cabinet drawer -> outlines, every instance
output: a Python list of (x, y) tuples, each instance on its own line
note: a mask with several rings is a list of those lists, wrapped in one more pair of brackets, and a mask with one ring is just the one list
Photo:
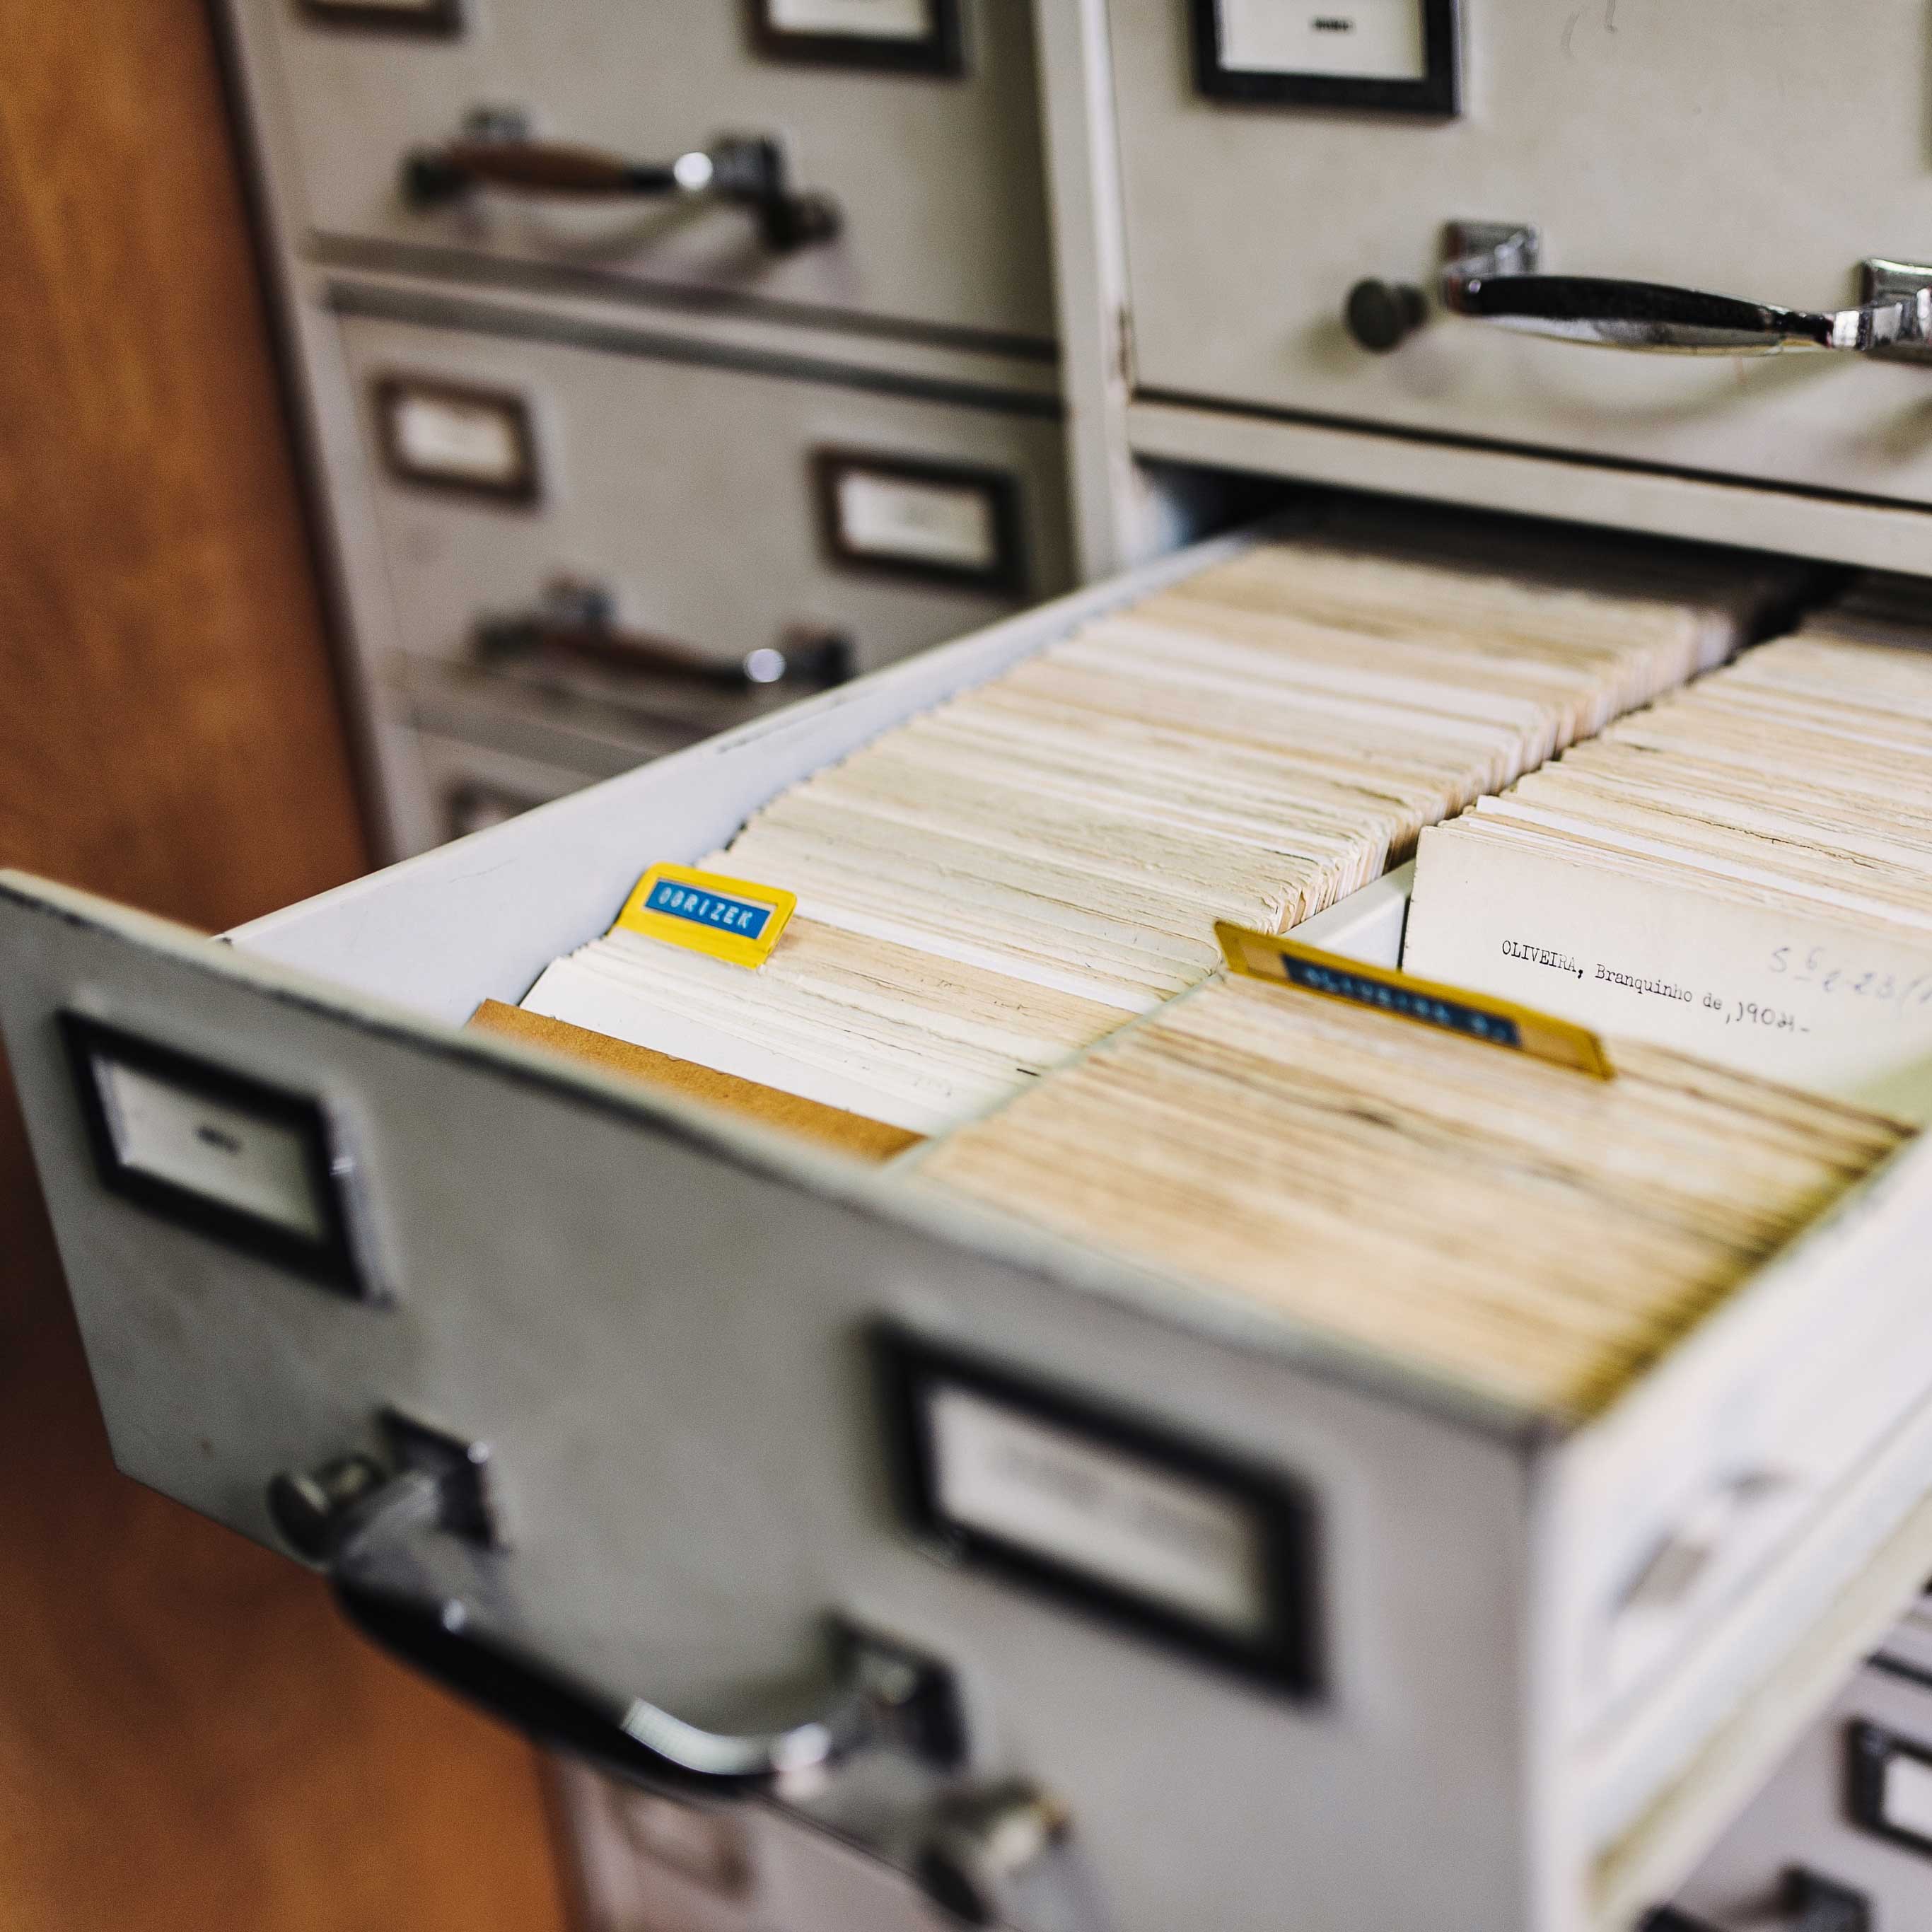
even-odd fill
[[(1724, 1836), (1680, 1894), (1680, 1907), (1715, 1932), (1741, 1932), (1772, 1922), (1786, 1872), (1797, 1867), (1850, 1888), (1867, 1900), (1876, 1931), (1918, 1926), (1932, 1917), (1932, 1846), (1910, 1841), (1924, 1817), (1918, 1797), (1924, 1754), (1932, 1753), (1932, 1678), (1922, 1670), (1924, 1627), (1922, 1610), (1888, 1640), (1785, 1760), (1758, 1797)], [(1862, 1756), (1881, 1761), (1870, 1784), (1860, 1774)], [(1899, 1765), (1906, 1767), (1900, 1785), (1885, 1790)]]
[[(1723, 0), (1692, 8), (1643, 0), (1586, 10), (1463, 5), (1462, 111), (1454, 118), (1265, 99), (1210, 99), (1198, 86), (1193, 21), (1208, 13), (1248, 23), (1265, 10), (1226, 0), (1108, 0), (1127, 224), (1136, 375), (1144, 397), (1234, 404), (1307, 425), (1354, 428), (1466, 448), (1550, 453), (1916, 506), (1932, 500), (1932, 446), (1924, 434), (1932, 366), (1845, 352), (1738, 357), (1603, 352), (1444, 313), (1436, 292), (1450, 223), (1534, 226), (1546, 274), (1681, 286), (1810, 311), (1856, 304), (1865, 259), (1924, 261), (1928, 100), (1923, 18), (1910, 7), (1822, 10), (1790, 0)], [(1425, 292), (1431, 316), (1390, 353), (1370, 352), (1343, 326), (1351, 290), (1368, 278)], [(1270, 65), (1253, 32), (1232, 52), (1256, 69)], [(1402, 443), (1389, 443), (1386, 487), (1400, 488)]]
[[(0, 1012), (118, 1460), (142, 1480), (265, 1540), (272, 1476), (386, 1452), (398, 1420), (484, 1445), (502, 1547), (467, 1552), (493, 1628), (572, 1675), (717, 1731), (823, 1678), (828, 1616), (885, 1634), (956, 1674), (970, 1777), (988, 1788), (1026, 1779), (1064, 1804), (1092, 1882), (1121, 1932), (1278, 1926), (1286, 1900), (1310, 1925), (1478, 1925), (1490, 1932), (1618, 1932), (1681, 1879), (1932, 1568), (1932, 1510), (1924, 1501), (1932, 1360), (1916, 1273), (1932, 1212), (1918, 1144), (1767, 1267), (1597, 1420), (1574, 1428), (1368, 1358), (1256, 1304), (1228, 1302), (674, 1096), (458, 1026), (481, 999), (517, 1000), (552, 957), (608, 926), (643, 858), (698, 859), (780, 788), (1090, 620), (1239, 547), (1229, 539), (1028, 614), (212, 943), (55, 886), (0, 881)], [(904, 1514), (898, 1398), (880, 1378), (884, 1336), (892, 1362), (1025, 1414), (1088, 1474), (1112, 1454), (1238, 1509), (1291, 1494), (1315, 1642), (1293, 1679), (1228, 1667), (1162, 1618), (1120, 1612), (1142, 1572), (1109, 1569), (1112, 1596), (1031, 1588), (1013, 1567), (950, 1562)], [(103, 1175), (65, 1018), (275, 1094), (330, 1159), (312, 1166), (354, 1271), (331, 1292)], [(1829, 1426), (1780, 1534), (1702, 1600), (1606, 1710), (1588, 1674), (1618, 1595), (1683, 1516), (1762, 1454), (1798, 1394)], [(1315, 944), (1390, 958), (1400, 886), (1386, 879), (1304, 926)], [(788, 1808), (907, 1864), (899, 1791), (871, 1786), (842, 1814)], [(1883, 1331), (1897, 1374), (1875, 1379), (1863, 1344)]]
[[(536, 286), (628, 292), (646, 300), (791, 309), (908, 332), (989, 340), (1048, 355), (1054, 331), (1030, 8), (1013, 0), (908, 0), (866, 9), (881, 22), (876, 35), (762, 34), (758, 22), (855, 14), (849, 0), (769, 0), (763, 8), (692, 0), (614, 6), (604, 0), (561, 0), (539, 9), (457, 0), (441, 7), (341, 8), (326, 0), (235, 0), (293, 243), (322, 260), (488, 277), (511, 270)], [(527, 137), (655, 164), (714, 146), (722, 136), (767, 137), (778, 144), (789, 184), (837, 205), (837, 236), (783, 252), (764, 243), (755, 216), (738, 207), (612, 194), (578, 197), (477, 188), (438, 204), (412, 206), (400, 187), (410, 156), (446, 150), (480, 110), (502, 132), (506, 112), (520, 116)], [(921, 70), (914, 56), (953, 44), (944, 27), (958, 20), (956, 70)]]
[[(1071, 573), (1061, 424), (1052, 398), (988, 391), (950, 400), (908, 378), (878, 388), (861, 372), (815, 363), (810, 374), (683, 339), (590, 346), (485, 332), (502, 314), (484, 307), (469, 332), (352, 313), (340, 317), (341, 344), (361, 416), (378, 525), (406, 651), (452, 659), (470, 656), (481, 624), (532, 613), (559, 579), (608, 592), (616, 625), (723, 663), (802, 634), (848, 640), (853, 668), (868, 670), (1064, 586)], [(834, 491), (859, 490), (857, 541), (842, 544)]]

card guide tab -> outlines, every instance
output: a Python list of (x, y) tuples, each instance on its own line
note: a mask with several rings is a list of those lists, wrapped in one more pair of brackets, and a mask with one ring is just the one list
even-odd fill
[(645, 872), (632, 892), (612, 929), (632, 931), (755, 970), (767, 958), (797, 905), (796, 896), (790, 891), (669, 863), (659, 863)]
[(1600, 1038), (1588, 1030), (1528, 1007), (1298, 944), (1292, 940), (1217, 921), (1215, 932), (1229, 969), (1245, 976), (1271, 980), (1318, 995), (1347, 1001), (1606, 1079), (1615, 1072)]

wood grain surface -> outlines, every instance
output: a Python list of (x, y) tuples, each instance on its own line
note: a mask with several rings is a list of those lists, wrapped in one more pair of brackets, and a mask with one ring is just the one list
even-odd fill
[[(239, 921), (352, 874), (366, 862), (206, 16), (196, 0), (22, 0), (0, 8), (0, 857), (212, 928)], [(522, 1743), (405, 1675), (346, 1633), (313, 1578), (113, 1472), (3, 1068), (0, 1068), (0, 1932), (556, 1932), (564, 1918), (533, 1754)]]

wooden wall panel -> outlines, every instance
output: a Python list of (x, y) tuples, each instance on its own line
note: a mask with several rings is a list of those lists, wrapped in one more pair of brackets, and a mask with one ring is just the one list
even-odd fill
[[(274, 382), (208, 22), (196, 0), (14, 0), (0, 5), (0, 857), (210, 928), (232, 923), (352, 875), (366, 862)], [(140, 1488), (112, 1472), (2, 1066), (0, 1070), (0, 1932), (556, 1932), (563, 1920), (533, 1754), (521, 1743), (404, 1675), (347, 1634), (308, 1574)]]

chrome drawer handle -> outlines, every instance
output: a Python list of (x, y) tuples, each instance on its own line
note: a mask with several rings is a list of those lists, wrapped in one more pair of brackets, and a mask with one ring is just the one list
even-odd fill
[(1872, 260), (1864, 263), (1865, 301), (1854, 308), (1815, 312), (1793, 310), (1666, 284), (1540, 273), (1540, 232), (1528, 224), (1468, 223), (1451, 226), (1449, 260), (1440, 274), (1439, 298), (1450, 313), (1538, 335), (1614, 348), (1688, 354), (1756, 356), (1791, 351), (1830, 350), (1932, 360), (1932, 268)]
[(502, 1628), (501, 1551), (478, 1482), (485, 1453), (432, 1456), (388, 1478), (365, 1457), (342, 1457), (312, 1474), (280, 1475), (269, 1487), (271, 1514), (298, 1552), (324, 1567), (343, 1614), (362, 1633), (400, 1658), (543, 1742), (586, 1758), (607, 1772), (659, 1790), (718, 1799), (771, 1792), (796, 1773), (828, 1766), (862, 1750), (892, 1750), (940, 1772), (956, 1767), (964, 1756), (963, 1721), (951, 1671), (941, 1663), (842, 1623), (834, 1627), (837, 1681), (822, 1710), (807, 1719), (766, 1731), (729, 1734), (703, 1729), (639, 1696), (589, 1683), (542, 1657)]
[(425, 212), (455, 203), (486, 188), (509, 194), (598, 200), (703, 197), (751, 212), (766, 247), (780, 254), (835, 238), (841, 229), (838, 205), (824, 194), (796, 192), (789, 186), (784, 155), (777, 141), (760, 136), (723, 136), (707, 149), (691, 151), (668, 161), (638, 160), (589, 147), (536, 140), (526, 135), (520, 117), (484, 110), (471, 116), (464, 135), (438, 148), (413, 150), (403, 161), (399, 184), (402, 200), (412, 208)]

